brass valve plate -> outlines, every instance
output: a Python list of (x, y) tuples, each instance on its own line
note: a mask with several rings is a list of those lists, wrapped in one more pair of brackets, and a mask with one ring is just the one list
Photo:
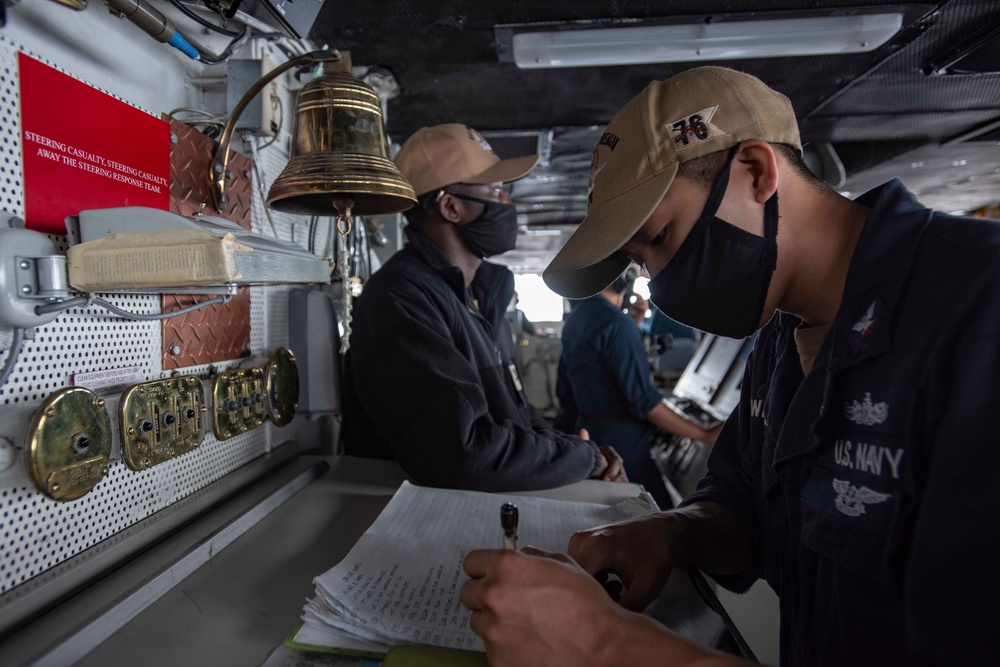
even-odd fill
[(80, 498), (96, 486), (108, 473), (108, 465), (112, 442), (110, 418), (104, 406), (104, 400), (86, 388), (68, 387), (54, 392), (45, 399), (34, 414), (26, 436), (25, 448), (26, 466), (31, 480), (42, 493), (56, 501), (71, 501)]
[(141, 471), (179, 456), (197, 448), (204, 441), (206, 408), (202, 383), (197, 376), (180, 376), (133, 385), (124, 391), (121, 398), (119, 410), (123, 460), (131, 470)]
[(264, 370), (260, 367), (227, 371), (216, 376), (213, 385), (213, 405), (214, 409), (213, 432), (217, 440), (225, 440), (258, 427), (263, 423), (267, 415), (267, 401)]

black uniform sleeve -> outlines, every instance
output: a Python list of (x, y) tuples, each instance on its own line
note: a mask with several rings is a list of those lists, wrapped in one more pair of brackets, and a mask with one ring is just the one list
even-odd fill
[(438, 306), (418, 289), (388, 290), (388, 298), (379, 298), (377, 317), (377, 325), (370, 326), (364, 345), (353, 346), (351, 359), (355, 390), (379, 432), (389, 442), (395, 459), (419, 483), (444, 487), (496, 491), (550, 488), (586, 479), (596, 471), (601, 456), (595, 445), (555, 431), (539, 432), (510, 420), (496, 424), (489, 412), (487, 399), (476, 368), (457, 350)]

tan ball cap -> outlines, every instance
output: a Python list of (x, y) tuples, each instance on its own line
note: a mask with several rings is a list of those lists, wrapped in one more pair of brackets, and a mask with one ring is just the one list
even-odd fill
[(613, 118), (595, 149), (591, 165), (587, 216), (542, 274), (550, 289), (567, 298), (585, 298), (605, 289), (629, 265), (629, 259), (618, 251), (642, 226), (660, 202), (673, 181), (680, 163), (727, 149), (749, 139), (788, 144), (802, 151), (797, 126), (790, 100), (751, 75), (720, 67), (700, 67), (683, 72), (665, 81), (651, 83)]
[(461, 124), (453, 123), (419, 129), (405, 142), (394, 159), (396, 166), (413, 187), (417, 197), (455, 183), (480, 184), (515, 181), (525, 176), (536, 166), (539, 159), (537, 155), (501, 160), (478, 131)]

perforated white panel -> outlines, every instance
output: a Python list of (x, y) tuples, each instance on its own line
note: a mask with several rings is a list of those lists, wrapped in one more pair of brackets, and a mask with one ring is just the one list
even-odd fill
[[(56, 503), (31, 488), (0, 489), (0, 593), (4, 593), (252, 461), (276, 445), (292, 437), (292, 427), (279, 429), (268, 423), (256, 430), (219, 443), (210, 434), (197, 450), (143, 472), (133, 472), (121, 463), (111, 465), (108, 476), (89, 494), (72, 503)], [(73, 373), (138, 366), (147, 379), (161, 378), (161, 325), (157, 322), (134, 322), (111, 317), (99, 307), (69, 309), (50, 324), (37, 328), (33, 340), (27, 340), (11, 379), (0, 390), (0, 410), (13, 405), (34, 406), (55, 390), (70, 384)], [(18, 46), (0, 36), (0, 203), (6, 212), (23, 217), (23, 201), (17, 61)], [(287, 286), (251, 287), (251, 350), (254, 356), (264, 358), (277, 347), (288, 343)], [(283, 138), (260, 153), (269, 181), (277, 175), (287, 158), (280, 146), (289, 142), (291, 99), (286, 94)], [(140, 313), (159, 313), (159, 299), (154, 296), (101, 295), (120, 307)], [(275, 223), (280, 237), (290, 239), (294, 228), (308, 228), (295, 215), (275, 214)], [(253, 230), (270, 235), (259, 193), (254, 193)], [(208, 377), (209, 365), (181, 371)], [(239, 359), (214, 365), (220, 370), (237, 365)], [(182, 101), (164, 99), (164, 108), (181, 105)], [(64, 238), (53, 237), (61, 251), (66, 247)], [(305, 248), (307, 238), (301, 233), (294, 237)], [(17, 596), (33, 587), (29, 583), (12, 594)]]
[(0, 137), (2, 141), (0, 145), (0, 204), (7, 213), (20, 217), (24, 216), (20, 138), (21, 134), (19, 89), (17, 73), (17, 52), (7, 41), (0, 37), (0, 101)]

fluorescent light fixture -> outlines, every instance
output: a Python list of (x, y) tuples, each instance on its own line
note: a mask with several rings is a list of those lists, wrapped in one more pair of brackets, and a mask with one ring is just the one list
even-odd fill
[(634, 25), (611, 24), (607, 27), (593, 27), (593, 23), (562, 24), (543, 31), (539, 26), (497, 26), (498, 44), (511, 45), (500, 52), (501, 61), (514, 61), (519, 68), (526, 69), (729, 60), (740, 59), (858, 53), (871, 51), (881, 46), (901, 29), (904, 15), (900, 12), (780, 17), (771, 14), (766, 17), (705, 19), (697, 22), (648, 24), (638, 21)]

